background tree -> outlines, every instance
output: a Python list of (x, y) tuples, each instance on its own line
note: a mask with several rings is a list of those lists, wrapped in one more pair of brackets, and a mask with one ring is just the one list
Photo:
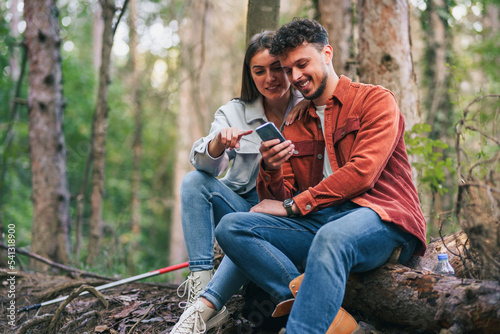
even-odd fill
[(366, 1), (362, 0), (358, 2), (359, 20), (359, 62), (360, 82), (381, 85), (392, 91), (398, 101), (399, 107), (405, 117), (406, 128), (410, 129), (420, 120), (417, 89), (411, 50), (411, 40), (409, 26), (409, 4), (406, 0), (388, 2), (382, 1)]
[[(30, 155), (32, 176), (32, 186), (33, 214), (31, 250), (41, 255), (58, 262), (69, 263), (69, 194), (66, 173), (66, 147), (62, 129), (64, 106), (64, 100), (62, 92), (62, 73), (60, 53), (61, 40), (59, 34), (58, 10), (54, 1), (49, 0), (43, 1), (30, 1), (25, 4), (26, 34), (26, 43), (28, 54), (30, 87), (28, 100), (29, 118)], [(32, 265), (38, 266), (39, 262)]]
[(329, 37), (329, 41), (333, 48), (333, 65), (335, 70), (338, 75), (345, 75), (352, 79), (356, 80), (357, 77), (356, 68), (353, 63), (355, 48), (353, 20), (354, 9), (352, 0), (317, 0), (318, 21), (324, 26), (328, 33)]
[(248, 5), (246, 31), (246, 43), (248, 44), (249, 40), (254, 34), (262, 32), (264, 30), (273, 30), (278, 27), (280, 7), (280, 0), (249, 0)]
[(133, 110), (134, 120), (134, 129), (132, 149), (133, 153), (132, 163), (131, 186), (131, 221), (130, 225), (132, 233), (137, 239), (140, 233), (141, 213), (140, 185), (141, 187), (141, 171), (140, 167), (142, 158), (142, 116), (141, 93), (142, 84), (140, 84), (141, 78), (141, 71), (139, 62), (138, 45), (138, 37), (136, 20), (138, 19), (137, 10), (137, 0), (130, 0), (129, 9), (130, 7), (129, 19), (130, 53), (129, 64), (131, 71), (130, 79), (129, 83), (131, 106)]
[[(192, 2), (184, 9), (188, 14), (182, 27), (181, 42), (182, 65), (181, 70), (181, 85), (179, 91), (179, 111), (177, 118), (178, 139), (177, 144), (174, 177), (174, 191), (175, 197), (170, 229), (170, 248), (169, 259), (170, 263), (178, 263), (186, 260), (186, 253), (182, 231), (180, 208), (180, 189), (183, 177), (193, 168), (189, 160), (189, 154), (194, 141), (207, 134), (215, 112), (219, 106), (225, 103), (238, 94), (238, 78), (241, 74), (241, 63), (243, 56), (241, 49), (242, 41), (244, 37), (243, 22), (237, 16), (243, 14), (244, 4), (238, 4), (228, 1), (213, 2), (206, 0), (197, 2)], [(177, 273), (176, 280), (181, 280), (181, 273)], [(224, 25), (223, 33), (217, 28)], [(213, 17), (213, 13), (218, 13), (217, 17)], [(222, 49), (221, 45), (227, 46)], [(231, 52), (235, 50), (240, 52)]]

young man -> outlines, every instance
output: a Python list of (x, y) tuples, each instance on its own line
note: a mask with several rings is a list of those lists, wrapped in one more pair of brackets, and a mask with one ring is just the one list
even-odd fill
[(282, 302), (292, 297), (288, 284), (305, 270), (305, 274), (286, 326), (286, 334), (318, 333), (325, 334), (340, 308), (349, 273), (369, 271), (383, 265), (396, 247), (401, 247), (400, 263), (407, 261), (412, 254), (422, 255), (426, 246), (426, 223), (422, 214), (416, 189), (413, 183), (404, 141), (404, 121), (393, 94), (382, 87), (356, 83), (345, 77), (336, 75), (332, 63), (333, 52), (325, 29), (315, 21), (307, 19), (295, 19), (278, 30), (271, 49), (272, 54), (277, 55), (292, 85), (312, 102), (307, 115), (284, 129), (285, 142), (280, 144), (275, 140), (263, 143), (261, 147), (262, 158), (257, 185), (258, 193), (262, 201), (248, 213), (227, 214), (216, 229), (216, 237), (226, 254), (247, 277)]

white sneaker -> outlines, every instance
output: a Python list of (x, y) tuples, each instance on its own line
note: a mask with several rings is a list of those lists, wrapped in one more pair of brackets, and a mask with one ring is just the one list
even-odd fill
[[(178, 297), (184, 297), (187, 291), (187, 302), (182, 302), (178, 305), (182, 308), (186, 308), (190, 306), (195, 303), (198, 299), (200, 294), (210, 281), (214, 273), (214, 270), (206, 270), (202, 271), (191, 272), (191, 273), (184, 282), (180, 284), (177, 290)], [(182, 293), (180, 293), (180, 290), (184, 289)]]
[(229, 316), (225, 306), (218, 312), (215, 310), (210, 308), (201, 301), (198, 301), (185, 309), (179, 320), (169, 334), (198, 334), (205, 333), (216, 326), (219, 327), (227, 321)]

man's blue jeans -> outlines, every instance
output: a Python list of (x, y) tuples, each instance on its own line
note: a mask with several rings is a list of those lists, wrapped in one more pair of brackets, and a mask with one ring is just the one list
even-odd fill
[(204, 172), (198, 171), (192, 171), (184, 177), (180, 192), (181, 196), (181, 217), (184, 237), (188, 254), (190, 271), (194, 271), (209, 270), (214, 268), (214, 255), (213, 251), (215, 239), (214, 229), (224, 215), (235, 212), (248, 212), (252, 206), (258, 203), (258, 196), (255, 189), (243, 195), (239, 195), (224, 184), (212, 176)]
[(224, 216), (216, 229), (216, 238), (226, 254), (249, 280), (253, 281), (271, 295), (280, 301), (292, 298), (288, 283), (305, 269), (305, 275), (287, 324), (287, 334), (318, 333), (324, 334), (340, 308), (344, 295), (346, 283), (350, 272), (363, 272), (377, 268), (387, 261), (395, 247), (402, 246), (400, 260), (401, 264), (409, 259), (417, 243), (417, 238), (400, 230), (390, 223), (383, 222), (373, 210), (359, 206), (351, 202), (346, 202), (302, 217), (293, 218), (281, 217), (258, 213), (235, 213)]

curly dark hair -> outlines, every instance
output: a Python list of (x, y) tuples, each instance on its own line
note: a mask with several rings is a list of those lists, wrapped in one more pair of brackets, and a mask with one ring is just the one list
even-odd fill
[(301, 45), (305, 42), (315, 45), (320, 51), (325, 45), (329, 44), (327, 30), (320, 24), (314, 20), (296, 17), (290, 22), (284, 25), (277, 31), (275, 36), (274, 36), (270, 50), (270, 54), (277, 56), (285, 54), (288, 50), (293, 49)]

